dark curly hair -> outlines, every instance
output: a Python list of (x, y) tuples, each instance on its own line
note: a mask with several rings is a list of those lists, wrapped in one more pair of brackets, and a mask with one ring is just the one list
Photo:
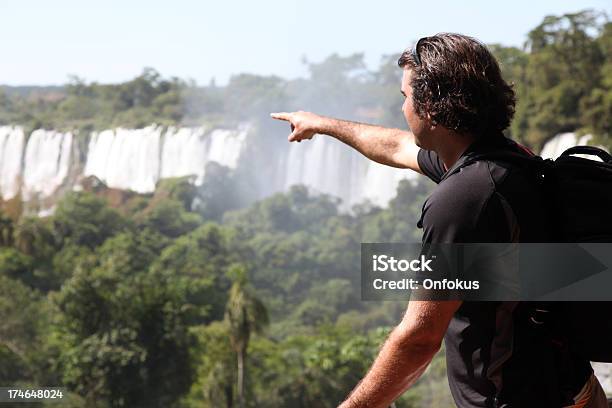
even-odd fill
[(405, 51), (398, 60), (398, 64), (401, 68), (414, 70), (412, 85), (413, 104), (417, 115), (422, 118), (429, 114), (434, 123), (463, 134), (471, 134), (477, 137), (498, 135), (509, 126), (515, 111), (515, 94), (511, 86), (503, 79), (497, 61), (484, 44), (474, 38), (459, 34), (442, 33), (423, 38), (419, 40), (415, 49)]

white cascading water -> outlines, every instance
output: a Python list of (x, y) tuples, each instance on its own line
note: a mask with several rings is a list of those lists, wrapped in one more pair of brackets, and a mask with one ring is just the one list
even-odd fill
[[(188, 128), (169, 128), (162, 136), (162, 128), (154, 125), (141, 129), (114, 129), (91, 134), (84, 171), (85, 176), (94, 175), (113, 188), (128, 189), (141, 193), (152, 192), (160, 178), (194, 175), (196, 185), (203, 182), (207, 163), (213, 161), (235, 169), (244, 149), (248, 128), (243, 126), (236, 130), (219, 129), (211, 130), (204, 127)], [(288, 145), (285, 153), (271, 158), (277, 171), (277, 179), (262, 181), (269, 186), (269, 191), (287, 191), (291, 185), (304, 184), (316, 192), (325, 193), (341, 198), (344, 210), (366, 199), (377, 205), (384, 206), (394, 197), (400, 179), (413, 179), (417, 177), (413, 172), (381, 165), (369, 160), (342, 143), (330, 137), (318, 135), (313, 140)], [(24, 150), (25, 136), (21, 127), (1, 126), (0, 131), (0, 192), (4, 199), (12, 198), (21, 190), (26, 201), (36, 195), (43, 197), (51, 195), (64, 183), (70, 170), (73, 134), (41, 130), (33, 131)], [(557, 157), (563, 150), (577, 144), (585, 144), (590, 136), (578, 138), (572, 133), (557, 135), (542, 148), (543, 157)]]
[(317, 135), (312, 140), (301, 143), (293, 143), (289, 148), (287, 159), (282, 162), (280, 171), (285, 174), (283, 186), (283, 190), (287, 190), (291, 186), (297, 184), (303, 184), (318, 192), (325, 193), (336, 196), (342, 199), (344, 209), (367, 199), (376, 205), (385, 206), (395, 195), (398, 183), (402, 179), (412, 179), (417, 176), (409, 170), (392, 168), (369, 160), (346, 145), (330, 137)]
[(578, 145), (586, 145), (592, 137), (591, 135), (587, 135), (579, 137), (574, 133), (564, 133), (556, 136), (546, 143), (541, 150), (540, 155), (544, 158), (556, 158), (560, 156), (565, 150), (571, 147)]
[(106, 130), (99, 133), (93, 133), (89, 143), (84, 175), (97, 177), (110, 187), (121, 189), (128, 189), (140, 193), (145, 193), (153, 191), (159, 178), (160, 162), (160, 143), (162, 128), (155, 126), (150, 126), (142, 129), (126, 129)]
[(224, 129), (216, 129), (208, 136), (209, 142), (207, 147), (206, 162), (213, 161), (228, 167), (234, 168), (238, 165), (238, 161), (246, 140), (248, 128), (244, 127), (236, 131)]
[(386, 206), (396, 195), (398, 184), (403, 179), (414, 180), (418, 177), (417, 173), (410, 170), (394, 168), (370, 161), (366, 175), (363, 192), (363, 199), (368, 199), (373, 203), (380, 206)]
[(298, 184), (306, 185), (316, 192), (331, 194), (347, 200), (350, 196), (351, 178), (355, 176), (351, 170), (352, 152), (339, 142), (325, 136), (316, 135), (312, 140), (299, 143), (294, 142), (289, 147), (286, 161), (283, 166), (282, 174), (286, 175), (283, 190), (287, 190), (290, 186)]
[(23, 198), (27, 201), (38, 195), (42, 197), (47, 197), (53, 194), (58, 188), (62, 186), (69, 172), (71, 161), (71, 157), (73, 137), (72, 132), (64, 133), (39, 129), (34, 131), (29, 138), (26, 148), (24, 160), (23, 189)]
[(20, 187), (20, 180), (22, 173), (22, 156), (25, 139), (24, 131), (21, 127), (5, 126), (0, 126), (0, 198), (7, 200), (13, 198), (19, 193)]
[(195, 175), (197, 185), (203, 181), (204, 173), (204, 167), (203, 159), (206, 155), (205, 128), (183, 128), (177, 129), (171, 126), (167, 131), (164, 137), (162, 152), (161, 178), (178, 177), (188, 175)]
[[(216, 129), (210, 132), (203, 128), (169, 128), (163, 136), (161, 127), (150, 126), (142, 129), (117, 129), (93, 133), (89, 143), (84, 172), (85, 176), (94, 175), (113, 188), (128, 189), (141, 193), (152, 192), (160, 178), (194, 175), (196, 184), (203, 182), (206, 164), (213, 161), (232, 168), (236, 168), (245, 143), (247, 130), (244, 126), (237, 130)], [(394, 196), (399, 179), (414, 177), (410, 171), (390, 168), (368, 160), (345, 145), (329, 137), (319, 136), (311, 141), (300, 144), (292, 143), (288, 149), (288, 154), (280, 159), (277, 165), (281, 181), (273, 190), (287, 190), (291, 185), (304, 184), (314, 191), (333, 195), (343, 199), (344, 209), (367, 198), (375, 204), (383, 206)], [(35, 194), (50, 196), (64, 180), (68, 172), (72, 135), (49, 131), (38, 130), (32, 133), (26, 152), (24, 186), (24, 198), (29, 199)], [(18, 134), (13, 128), (5, 127), (2, 131), (2, 190), (5, 197), (17, 195), (21, 153)]]
[(217, 129), (207, 134), (207, 129), (202, 127), (196, 128), (183, 128), (177, 129), (170, 127), (164, 136), (161, 161), (161, 178), (176, 177), (194, 175), (196, 184), (201, 184), (204, 180), (206, 164), (212, 161), (231, 168), (236, 167), (245, 143), (247, 132), (247, 127), (236, 130)]

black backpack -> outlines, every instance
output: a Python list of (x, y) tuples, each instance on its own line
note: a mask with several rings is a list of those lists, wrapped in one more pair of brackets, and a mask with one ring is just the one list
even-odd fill
[[(480, 160), (503, 161), (529, 168), (540, 182), (550, 200), (549, 207), (556, 222), (556, 229), (553, 234), (557, 242), (586, 243), (609, 243), (612, 252), (612, 156), (604, 150), (591, 146), (576, 146), (565, 150), (557, 160), (543, 159), (538, 156), (529, 156), (508, 150), (503, 150), (465, 156), (452, 167), (443, 177), (446, 178), (468, 165)], [(591, 361), (612, 362), (612, 301), (580, 301), (578, 302), (534, 302), (530, 315), (530, 319), (554, 333), (572, 351)], [(600, 157), (602, 162), (574, 156), (578, 154)]]

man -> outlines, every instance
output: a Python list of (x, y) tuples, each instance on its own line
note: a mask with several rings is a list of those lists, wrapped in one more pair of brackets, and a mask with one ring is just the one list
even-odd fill
[[(426, 175), (439, 185), (425, 203), (419, 224), (424, 230), (423, 243), (506, 242), (550, 242), (547, 215), (539, 189), (524, 170), (506, 163), (479, 160), (442, 181), (445, 172), (468, 154), (504, 149), (529, 154), (526, 149), (504, 137), (502, 131), (508, 127), (514, 113), (515, 98), (513, 90), (503, 79), (497, 62), (485, 46), (473, 38), (455, 34), (439, 34), (420, 39), (412, 50), (403, 53), (398, 62), (403, 71), (401, 91), (405, 98), (402, 109), (411, 132), (334, 119), (306, 112), (272, 114), (272, 118), (289, 121), (293, 130), (288, 140), (299, 142), (319, 134), (330, 135), (354, 148), (372, 160), (394, 167), (411, 169)], [(449, 301), (410, 301), (401, 323), (393, 330), (366, 376), (340, 407), (387, 407), (419, 378), (445, 339), (448, 377), (452, 394), (458, 407), (606, 407), (605, 396), (588, 362), (575, 356), (538, 329), (527, 303), (511, 302), (475, 302)]]

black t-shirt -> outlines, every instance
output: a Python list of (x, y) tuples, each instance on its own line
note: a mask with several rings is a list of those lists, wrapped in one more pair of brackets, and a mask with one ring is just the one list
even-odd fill
[[(556, 348), (551, 341), (530, 327), (527, 302), (482, 302), (464, 301), (450, 322), (445, 338), (447, 367), (450, 389), (458, 407), (559, 407), (572, 404), (571, 398), (577, 394), (592, 372), (589, 362)], [(419, 226), (423, 228), (423, 243), (514, 242), (550, 242), (548, 216), (538, 188), (522, 168), (498, 161), (478, 161), (441, 181), (447, 169), (434, 151), (419, 150), (418, 163), (423, 173), (438, 184), (423, 206), (423, 211)], [(507, 149), (527, 154), (521, 147), (509, 139), (500, 136), (496, 138), (479, 140), (471, 145), (463, 155), (494, 150)]]

